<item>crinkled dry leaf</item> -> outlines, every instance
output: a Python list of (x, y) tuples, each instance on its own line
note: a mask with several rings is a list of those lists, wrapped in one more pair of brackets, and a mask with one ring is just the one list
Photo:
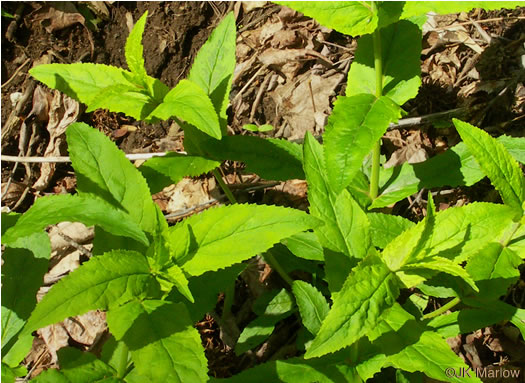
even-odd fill
[(40, 22), (45, 29), (49, 33), (66, 28), (77, 23), (84, 25), (85, 19), (78, 11), (72, 2), (55, 2), (51, 4), (48, 3), (36, 10), (29, 15), (29, 20)]
[[(77, 120), (79, 113), (79, 102), (66, 96), (62, 96), (60, 92), (55, 91), (53, 99), (49, 108), (49, 121), (47, 126), (50, 136), (49, 142), (44, 154), (44, 156), (59, 156), (61, 146), (64, 141), (64, 134), (68, 126)], [(56, 168), (56, 164), (52, 163), (44, 163), (41, 167), (41, 173), (39, 178), (33, 186), (37, 190), (41, 191), (47, 188)]]
[(270, 94), (278, 108), (279, 112), (290, 126), (290, 135), (288, 138), (292, 140), (304, 137), (306, 131), (313, 133), (319, 133), (325, 125), (325, 119), (330, 113), (330, 97), (338, 85), (344, 78), (344, 74), (338, 73), (328, 77), (324, 77), (308, 72), (287, 83), (283, 86), (277, 88)]

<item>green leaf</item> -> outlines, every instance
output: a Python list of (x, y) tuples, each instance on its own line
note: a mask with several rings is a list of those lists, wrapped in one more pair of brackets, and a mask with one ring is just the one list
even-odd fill
[(375, 13), (370, 3), (363, 1), (346, 1), (342, 2), (326, 1), (279, 1), (278, 4), (285, 5), (302, 13), (307, 16), (311, 17), (326, 27), (334, 29), (341, 33), (356, 36), (372, 32), (378, 27), (384, 26), (391, 22), (395, 21), (401, 13), (404, 2), (386, 2), (378, 3), (378, 12)]
[(371, 94), (357, 94), (350, 97), (339, 97), (334, 104), (332, 113), (328, 119), (325, 133), (323, 137), (325, 147), (326, 167), (331, 186), (337, 194), (346, 188), (361, 168), (363, 160), (370, 151), (375, 143), (381, 138), (386, 131), (390, 122), (396, 121), (400, 116), (400, 108), (387, 97), (376, 98)]
[[(100, 353), (100, 360), (117, 370), (119, 369), (121, 359), (126, 358), (128, 353), (128, 349), (122, 341), (117, 342), (113, 335), (110, 335), (103, 345), (102, 350)], [(126, 356), (123, 355), (125, 352)]]
[(131, 217), (145, 232), (154, 233), (159, 229), (156, 206), (151, 197), (147, 183), (140, 173), (125, 156), (124, 152), (118, 149), (105, 135), (86, 124), (76, 123), (70, 126), (66, 133), (70, 156), (77, 175), (78, 190), (82, 193), (93, 193), (122, 208), (128, 212)]
[(93, 197), (83, 197), (76, 195), (55, 195), (37, 199), (31, 208), (18, 220), (16, 225), (8, 230), (2, 238), (4, 244), (9, 245), (21, 238), (43, 230), (48, 226), (64, 221), (81, 222), (87, 226), (96, 225), (100, 226), (110, 233), (135, 239), (145, 244), (148, 244), (148, 240), (140, 228), (133, 221), (129, 215), (122, 211), (115, 208), (103, 200)]
[(231, 11), (213, 31), (207, 41), (198, 52), (190, 71), (188, 79), (199, 85), (210, 98), (220, 119), (226, 124), (226, 111), (229, 101), (229, 96), (233, 74), (236, 63), (236, 37), (235, 16)]
[(299, 232), (310, 229), (319, 224), (318, 220), (299, 210), (274, 206), (237, 204), (229, 206), (211, 209), (191, 217), (169, 229), (169, 239), (176, 261), (187, 274), (194, 276), (200, 275), (208, 271), (217, 270), (248, 259), (257, 254), (265, 251), (281, 240)]
[(186, 277), (180, 267), (176, 265), (171, 265), (157, 275), (157, 281), (160, 283), (161, 287), (165, 286), (168, 288), (162, 289), (170, 293), (172, 285), (176, 286), (177, 290), (192, 303), (195, 302), (191, 292), (188, 286), (189, 283)]
[(147, 74), (145, 69), (143, 53), (142, 37), (144, 32), (148, 12), (147, 10), (135, 24), (127, 39), (125, 47), (125, 53), (126, 61), (130, 71), (138, 76), (138, 78), (145, 78)]
[(303, 324), (310, 333), (315, 336), (319, 331), (321, 324), (328, 314), (330, 309), (328, 303), (323, 295), (313, 286), (306, 282), (297, 280), (293, 284), (292, 289), (301, 317)]
[(111, 383), (124, 381), (116, 377), (116, 371), (101, 360), (97, 359), (95, 355), (89, 352), (83, 352), (72, 347), (59, 349), (57, 353), (60, 363), (60, 370), (52, 369), (48, 369), (37, 376), (34, 380), (37, 383), (54, 382), (89, 383), (98, 382)]
[(504, 146), (491, 137), (485, 132), (467, 123), (454, 119), (453, 121), (456, 128), (463, 140), (475, 157), (481, 168), (491, 181), (491, 182), (499, 192), (505, 204), (515, 208), (522, 212), (522, 205), (525, 200), (525, 178), (518, 164), (505, 149)]
[[(423, 326), (397, 304), (389, 310), (385, 311), (381, 321), (377, 327), (373, 339), (376, 352), (373, 356), (386, 358), (386, 362), (396, 368), (411, 372), (421, 371), (431, 378), (441, 381), (454, 382), (461, 382), (465, 381), (480, 382), (477, 378), (459, 378), (461, 369), (468, 370), (467, 366), (450, 348), (445, 340), (436, 333)], [(458, 372), (458, 378), (446, 376), (447, 368), (451, 368)]]
[[(464, 143), (461, 142), (445, 152), (429, 159), (425, 162), (414, 164), (405, 163), (402, 165), (387, 169), (381, 168), (380, 175), (381, 195), (372, 203), (371, 208), (378, 208), (387, 206), (415, 193), (424, 188), (428, 189), (445, 186), (471, 186), (485, 177), (473, 155)], [(497, 140), (504, 145), (511, 155), (518, 161), (525, 163), (525, 138), (520, 138), (504, 136), (500, 136)]]
[(220, 139), (222, 135), (217, 114), (209, 97), (200, 86), (189, 80), (181, 80), (177, 85), (166, 94), (163, 101), (149, 116), (166, 120), (173, 117), (177, 117), (182, 119), (213, 138)]
[(364, 258), (370, 246), (370, 236), (368, 230), (369, 224), (366, 215), (345, 189), (337, 196), (333, 191), (327, 177), (323, 148), (310, 133), (306, 133), (304, 147), (304, 167), (308, 185), (308, 197), (310, 204), (310, 211), (313, 216), (323, 220), (326, 224), (318, 227), (314, 230), (323, 246), (334, 251), (344, 253), (349, 257)]
[[(481, 382), (473, 373), (471, 378), (468, 375), (462, 376), (460, 372), (468, 370), (468, 367), (463, 360), (454, 353), (446, 341), (440, 336), (434, 332), (430, 331), (414, 331), (414, 326), (409, 330), (407, 325), (400, 333), (400, 336), (404, 336), (408, 344), (397, 353), (393, 355), (388, 355), (388, 361), (396, 368), (411, 372), (421, 371), (430, 377), (440, 381), (455, 382)], [(446, 375), (447, 369), (452, 369), (457, 373), (457, 377)], [(416, 334), (409, 336), (409, 331)], [(409, 343), (412, 340), (413, 344)]]
[[(42, 284), (44, 275), (47, 271), (51, 249), (48, 234), (41, 232), (13, 241), (4, 251), (2, 255), (2, 281), (1, 300), (2, 304), (1, 317), (1, 337), (2, 351), (4, 358), (16, 340), (15, 336), (21, 330), (36, 304), (36, 293)], [(21, 215), (14, 213), (6, 214), (2, 212), (2, 234), (15, 224)], [(20, 355), (10, 355), (11, 364), (18, 365), (27, 354), (32, 342), (28, 342), (29, 348), (21, 349), (19, 345)], [(25, 272), (20, 273), (21, 269)]]
[[(227, 268), (215, 271), (208, 272), (196, 277), (189, 278), (189, 288), (195, 300), (195, 304), (187, 306), (192, 322), (197, 322), (201, 320), (207, 312), (212, 311), (217, 304), (219, 293), (225, 291), (234, 284), (236, 279), (246, 266), (245, 264), (237, 264)], [(175, 301), (184, 301), (185, 299), (180, 292), (173, 290), (168, 299)]]
[(522, 263), (521, 258), (514, 252), (507, 247), (503, 247), (500, 243), (490, 242), (485, 247), (468, 260), (466, 270), (472, 277), (480, 287), (480, 294), (485, 299), (497, 299), (501, 296), (506, 294), (509, 287), (519, 279), (520, 275), (518, 268)]
[[(510, 320), (513, 315), (513, 310), (506, 310), (494, 309), (494, 307), (487, 307), (478, 309), (464, 309), (439, 316), (427, 321), (427, 326), (432, 327), (438, 334), (444, 338), (454, 337), (459, 334), (467, 334), (482, 328), (488, 327), (501, 322)], [(508, 307), (513, 307), (508, 305)]]
[(111, 305), (137, 297), (145, 296), (148, 291), (158, 285), (151, 274), (147, 259), (140, 253), (128, 251), (113, 251), (100, 256), (94, 257), (54, 285), (51, 289), (38, 304), (23, 330), (27, 333), (60, 321), (68, 317), (82, 314), (90, 310), (101, 309), (108, 309)]
[(308, 382), (325, 383), (358, 383), (362, 382), (359, 377), (354, 368), (350, 366), (342, 360), (333, 361), (330, 359), (322, 358), (307, 360), (301, 357), (297, 357), (284, 360), (276, 360), (267, 362), (243, 371), (239, 374), (235, 375), (227, 380), (212, 378), (211, 382), (216, 383), (220, 383), (224, 381), (231, 383), (266, 383), (270, 382), (289, 383), (304, 383)]
[(421, 15), (433, 12), (440, 14), (447, 14), (464, 12), (468, 12), (475, 8), (482, 8), (487, 11), (504, 8), (513, 9), (521, 5), (521, 2), (511, 1), (450, 1), (445, 2), (441, 1), (433, 1), (417, 2), (407, 1), (404, 6), (401, 18), (407, 18), (416, 15)]
[(383, 258), (392, 271), (397, 271), (410, 262), (416, 264), (424, 259), (428, 260), (435, 256), (452, 259), (458, 264), (464, 261), (484, 247), (487, 243), (500, 238), (501, 234), (512, 221), (514, 214), (513, 210), (507, 206), (485, 203), (473, 203), (462, 207), (449, 208), (436, 214), (434, 227), (432, 233), (425, 242), (425, 246), (416, 248), (416, 244), (420, 241), (425, 225), (425, 221), (419, 223), (412, 228), (404, 232), (386, 246), (382, 254)]
[(157, 300), (138, 301), (134, 300), (120, 307), (110, 310), (107, 315), (108, 326), (117, 340), (122, 339), (129, 349), (136, 369), (145, 381), (157, 382), (161, 381), (178, 382), (203, 382), (208, 380), (207, 371), (207, 363), (199, 334), (193, 324), (184, 305), (180, 303), (173, 303)]
[(259, 137), (236, 135), (234, 136), (224, 136), (221, 141), (211, 140), (204, 142), (202, 146), (208, 157), (217, 160), (232, 160), (244, 162), (246, 164), (248, 172), (253, 172), (263, 178), (267, 179), (285, 181), (291, 179), (304, 179), (304, 175), (302, 167), (302, 149), (301, 145), (285, 140), (277, 139), (264, 139)]
[(273, 126), (268, 124), (264, 124), (259, 126), (254, 124), (247, 124), (242, 127), (245, 131), (246, 130), (254, 132), (267, 132), (273, 130), (274, 128)]
[(235, 353), (239, 355), (261, 344), (273, 331), (276, 323), (288, 316), (294, 310), (294, 302), (292, 296), (286, 289), (282, 289), (268, 304), (262, 313), (245, 327), (240, 335), (235, 348)]
[(451, 275), (460, 277), (466, 282), (477, 292), (479, 292), (479, 290), (471, 276), (466, 270), (456, 263), (446, 258), (436, 256), (431, 259), (427, 261), (422, 261), (412, 264), (405, 265), (402, 270), (409, 273), (413, 272), (417, 275), (417, 269), (428, 269), (443, 272)]
[(282, 241), (285, 246), (297, 257), (303, 258), (309, 260), (320, 261), (324, 261), (323, 249), (319, 242), (315, 233), (311, 232), (302, 232), (294, 235)]
[(208, 159), (203, 157), (186, 155), (172, 152), (162, 157), (155, 157), (148, 160), (138, 168), (146, 179), (152, 194), (160, 191), (165, 187), (172, 184), (176, 184), (185, 177), (197, 177), (214, 169), (220, 165), (220, 162)]
[(369, 255), (354, 268), (346, 280), (342, 288), (333, 298), (334, 302), (315, 339), (305, 354), (305, 358), (318, 357), (333, 352), (350, 345), (369, 332), (376, 326), (383, 311), (393, 305), (399, 293), (398, 281), (395, 275), (377, 255)]
[(380, 213), (368, 213), (367, 216), (370, 223), (370, 229), (373, 245), (379, 248), (385, 248), (389, 243), (406, 230), (411, 228), (416, 225), (411, 221), (400, 216)]
[[(40, 240), (47, 241), (48, 251), (44, 253), (38, 253), (25, 249), (6, 248), (2, 255), (2, 288), (1, 292), (2, 304), (1, 315), (2, 313), (2, 352), (5, 355), (9, 349), (9, 343), (11, 340), (15, 341), (14, 337), (22, 328), (36, 305), (36, 294), (43, 282), (43, 277), (48, 268), (48, 261), (51, 251), (47, 235), (43, 233), (36, 233), (31, 236), (32, 240)], [(19, 362), (24, 358), (29, 350), (26, 350), (25, 354), (21, 356)]]
[(30, 74), (38, 80), (51, 88), (59, 90), (69, 96), (87, 105), (90, 111), (92, 105), (100, 106), (102, 97), (106, 98), (103, 104), (104, 108), (113, 112), (121, 112), (136, 119), (146, 119), (150, 114), (161, 102), (168, 91), (167, 87), (158, 80), (149, 77), (147, 81), (155, 91), (153, 95), (141, 84), (137, 84), (131, 81), (133, 77), (131, 73), (120, 68), (101, 64), (83, 63), (76, 63), (72, 64), (48, 64), (36, 66), (30, 70)]
[[(418, 26), (406, 20), (402, 20), (398, 22), (380, 30), (383, 68), (382, 82), (383, 86), (383, 94), (399, 105), (403, 104), (417, 95), (421, 80), (420, 76), (421, 70), (421, 65), (420, 61), (422, 33)], [(358, 39), (358, 47), (348, 75), (348, 82), (346, 96), (354, 96), (362, 93), (375, 94), (376, 90), (376, 81), (374, 63), (374, 51), (372, 34), (368, 34)]]

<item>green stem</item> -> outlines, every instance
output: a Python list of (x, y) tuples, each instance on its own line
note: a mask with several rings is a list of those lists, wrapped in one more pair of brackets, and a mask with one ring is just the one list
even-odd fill
[(212, 172), (220, 186), (226, 195), (228, 199), (232, 204), (236, 204), (237, 202), (231, 190), (228, 186), (224, 181), (221, 175), (217, 169), (217, 168), (212, 171)]
[(293, 285), (293, 280), (286, 272), (275, 258), (270, 252), (266, 252), (263, 257), (273, 270), (277, 271), (277, 272), (286, 283), (291, 286)]
[(120, 358), (117, 373), (117, 378), (122, 379), (125, 377), (127, 369), (128, 363), (128, 352), (129, 354), (128, 346), (123, 342), (122, 341), (122, 346)]
[[(383, 92), (383, 66), (382, 57), (381, 38), (379, 29), (376, 28), (373, 33), (374, 64), (376, 81), (376, 87), (375, 94), (376, 98), (381, 97)], [(372, 168), (370, 184), (370, 197), (373, 199), (377, 198), (379, 189), (380, 152), (381, 146), (381, 140), (375, 143), (372, 152)], [(376, 2), (373, 0), (372, 5), (373, 12), (377, 14), (378, 11)]]
[(438, 309), (423, 316), (422, 319), (428, 319), (436, 317), (442, 314), (448, 310), (455, 306), (461, 302), (460, 298), (456, 297)]

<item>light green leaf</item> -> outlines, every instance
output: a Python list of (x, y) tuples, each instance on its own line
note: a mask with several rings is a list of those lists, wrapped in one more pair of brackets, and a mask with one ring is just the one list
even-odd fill
[(123, 382), (123, 380), (117, 378), (115, 370), (99, 359), (93, 354), (89, 352), (83, 352), (72, 347), (59, 349), (57, 353), (60, 363), (60, 370), (53, 369), (49, 369), (41, 373), (34, 379), (35, 383), (45, 383), (49, 382), (68, 383), (92, 383), (99, 382), (110, 383)]
[(199, 85), (210, 98), (220, 119), (226, 123), (226, 111), (229, 101), (229, 96), (233, 74), (236, 63), (236, 37), (235, 16), (231, 11), (213, 31), (207, 41), (198, 52), (190, 71), (188, 79)]
[(264, 139), (259, 137), (236, 135), (234, 136), (224, 136), (221, 141), (209, 140), (203, 143), (202, 147), (208, 157), (219, 161), (228, 160), (232, 160), (244, 162), (247, 167), (246, 171), (253, 172), (266, 179), (285, 181), (291, 179), (304, 179), (304, 173), (302, 167), (302, 146), (298, 144), (285, 140), (277, 139)]
[[(409, 273), (413, 273), (418, 274), (416, 269), (428, 269), (443, 272), (451, 275), (460, 277), (472, 287), (475, 291), (479, 292), (479, 290), (471, 276), (468, 272), (459, 265), (448, 259), (442, 257), (436, 256), (431, 258), (433, 259), (418, 262), (416, 263), (405, 265), (401, 270)], [(414, 287), (412, 286), (405, 286), (408, 287)]]
[(370, 229), (373, 245), (380, 248), (385, 248), (389, 243), (406, 230), (412, 228), (416, 224), (405, 218), (398, 216), (380, 213), (368, 213), (367, 216), (370, 223)]
[(163, 101), (149, 116), (166, 120), (173, 117), (177, 117), (182, 119), (213, 138), (220, 139), (222, 135), (217, 114), (210, 99), (200, 86), (189, 80), (181, 80), (177, 85), (166, 94)]
[(98, 225), (110, 233), (135, 239), (144, 244), (148, 244), (148, 240), (138, 225), (134, 223), (130, 216), (121, 210), (115, 208), (103, 200), (93, 197), (83, 197), (76, 195), (55, 195), (37, 199), (31, 208), (18, 220), (16, 225), (8, 230), (3, 237), (3, 243), (7, 245), (11, 244), (21, 238), (43, 230), (48, 226), (64, 221), (81, 222), (87, 226)]
[(400, 116), (400, 108), (387, 97), (376, 98), (371, 94), (358, 94), (351, 97), (339, 97), (334, 104), (332, 113), (328, 119), (325, 133), (323, 137), (324, 141), (327, 173), (332, 187), (336, 194), (345, 189), (361, 168), (363, 160), (370, 151), (375, 143), (381, 138), (386, 131), (390, 122), (396, 121)]
[(476, 254), (470, 258), (465, 269), (472, 277), (480, 287), (480, 294), (485, 299), (497, 299), (501, 296), (506, 294), (508, 288), (512, 285), (519, 279), (520, 275), (518, 268), (522, 263), (521, 258), (514, 252), (507, 247), (503, 247), (500, 243), (490, 242)]
[(220, 165), (220, 162), (197, 156), (185, 155), (173, 152), (161, 157), (155, 157), (148, 160), (138, 168), (146, 179), (152, 194), (159, 192), (165, 187), (172, 184), (176, 184), (185, 177), (197, 177), (214, 169)]
[[(414, 164), (405, 164), (388, 169), (380, 168), (380, 183), (381, 195), (372, 203), (371, 208), (378, 208), (387, 206), (415, 193), (424, 188), (428, 189), (445, 186), (471, 186), (485, 177), (474, 157), (465, 144), (461, 142), (443, 153), (431, 158), (425, 162)], [(500, 136), (497, 140), (504, 145), (511, 155), (518, 161), (525, 163), (525, 138), (520, 138), (504, 136)]]
[(525, 165), (525, 137), (513, 137), (504, 135), (500, 135), (502, 136), (497, 137), (497, 141), (500, 142), (511, 155), (515, 160)]
[(168, 236), (176, 261), (186, 273), (193, 276), (200, 275), (208, 271), (217, 270), (245, 260), (268, 249), (273, 245), (281, 240), (299, 232), (310, 229), (319, 224), (318, 220), (299, 210), (274, 206), (237, 204), (229, 206), (211, 209), (191, 217), (170, 229)]
[(86, 124), (76, 123), (70, 126), (66, 133), (70, 156), (77, 175), (78, 190), (82, 193), (93, 193), (126, 210), (134, 221), (146, 232), (155, 233), (159, 228), (156, 206), (151, 197), (147, 183), (140, 173), (125, 156), (124, 152), (118, 149), (105, 135)]
[(264, 124), (259, 126), (254, 124), (247, 124), (242, 127), (245, 131), (246, 130), (254, 132), (267, 132), (273, 130), (274, 128), (273, 126), (268, 124)]
[(122, 339), (129, 349), (137, 371), (146, 381), (157, 382), (163, 381), (176, 382), (204, 382), (208, 380), (207, 371), (207, 363), (198, 331), (194, 328), (185, 306), (180, 303), (173, 303), (157, 300), (150, 300), (138, 301), (134, 300), (120, 307), (110, 310), (107, 315), (108, 326), (117, 340)]
[(14, 383), (17, 377), (23, 377), (28, 374), (26, 373), (28, 372), (26, 367), (22, 366), (17, 367), (13, 367), (9, 366), (2, 361), (1, 368), (1, 380), (5, 383)]
[(140, 253), (128, 251), (113, 251), (100, 256), (94, 257), (54, 285), (51, 289), (38, 304), (29, 319), (24, 329), (25, 334), (35, 330), (60, 321), (67, 317), (79, 315), (91, 310), (100, 309), (108, 309), (111, 305), (137, 297), (145, 296), (148, 290), (157, 286), (156, 282), (151, 274), (147, 259)]
[(389, 244), (382, 253), (383, 258), (392, 271), (396, 271), (409, 263), (414, 263), (437, 256), (453, 259), (458, 264), (466, 260), (482, 248), (489, 242), (500, 238), (502, 232), (512, 220), (514, 213), (512, 209), (506, 206), (486, 203), (474, 203), (462, 207), (450, 208), (436, 214), (432, 237), (426, 242), (426, 246), (415, 249), (416, 244), (423, 233), (425, 222), (421, 222), (412, 228), (404, 232)]
[(325, 297), (313, 286), (303, 281), (296, 280), (293, 284), (292, 289), (301, 317), (303, 324), (310, 333), (315, 336), (319, 331), (322, 322), (326, 317), (330, 309)]
[[(51, 88), (59, 90), (69, 96), (87, 105), (89, 109), (93, 103), (97, 101), (97, 107), (101, 105), (99, 101), (101, 97), (108, 97), (103, 105), (105, 109), (115, 112), (121, 112), (136, 119), (145, 119), (161, 102), (168, 91), (167, 87), (158, 80), (150, 78), (144, 80), (152, 84), (151, 89), (156, 90), (153, 94), (141, 84), (137, 84), (131, 81), (132, 77), (131, 73), (120, 68), (108, 65), (87, 63), (76, 63), (72, 64), (48, 64), (36, 66), (29, 71), (31, 75)], [(120, 92), (120, 98), (116, 92), (117, 88)]]
[(135, 24), (128, 37), (125, 47), (125, 53), (126, 61), (130, 71), (135, 74), (141, 79), (147, 76), (144, 63), (142, 39), (145, 27), (148, 12), (147, 10)]
[(407, 18), (416, 15), (421, 15), (433, 12), (440, 14), (447, 14), (464, 12), (468, 12), (475, 8), (482, 8), (487, 11), (504, 8), (513, 9), (521, 5), (521, 2), (511, 1), (431, 1), (419, 2), (411, 1), (407, 1), (404, 6), (401, 18)]
[(386, 2), (378, 3), (378, 13), (375, 13), (370, 2), (360, 1), (346, 1), (342, 2), (326, 1), (279, 1), (278, 3), (287, 6), (313, 18), (321, 24), (344, 34), (355, 36), (373, 32), (378, 26), (381, 27), (397, 20), (401, 12), (404, 2)]
[(324, 261), (323, 249), (319, 242), (315, 233), (311, 232), (301, 232), (290, 237), (282, 241), (285, 246), (297, 257), (298, 257), (310, 260), (320, 261)]
[(165, 270), (161, 272), (157, 275), (157, 279), (161, 286), (161, 288), (166, 285), (164, 281), (168, 282), (167, 288), (162, 290), (168, 291), (167, 292), (171, 291), (171, 286), (175, 285), (178, 291), (191, 302), (193, 303), (195, 302), (191, 292), (188, 286), (189, 282), (181, 269), (178, 265), (171, 265)]
[(334, 251), (344, 253), (349, 257), (364, 258), (370, 246), (370, 236), (368, 230), (369, 224), (366, 215), (345, 189), (338, 195), (336, 195), (327, 179), (323, 148), (310, 133), (306, 133), (304, 147), (304, 167), (308, 185), (308, 197), (310, 204), (310, 211), (313, 216), (323, 220), (325, 225), (317, 227), (314, 230), (323, 246)]
[(522, 212), (522, 205), (525, 200), (525, 178), (518, 164), (505, 149), (504, 146), (491, 137), (485, 132), (467, 123), (454, 119), (453, 121), (456, 128), (463, 140), (475, 157), (481, 168), (491, 181), (491, 182), (499, 192), (505, 204), (513, 207)]
[(276, 323), (288, 316), (294, 309), (294, 302), (292, 296), (286, 289), (282, 289), (268, 304), (263, 313), (262, 313), (245, 327), (240, 335), (235, 348), (235, 353), (239, 355), (261, 344), (273, 331)]
[(377, 255), (369, 255), (354, 268), (341, 289), (333, 298), (334, 302), (317, 335), (305, 354), (305, 358), (317, 357), (333, 352), (350, 345), (369, 332), (376, 326), (383, 311), (393, 305), (399, 293), (398, 281), (395, 275)]
[[(383, 94), (399, 105), (403, 104), (417, 95), (421, 80), (420, 76), (421, 70), (421, 61), (420, 63), (422, 33), (418, 26), (406, 20), (402, 20), (398, 22), (380, 30), (383, 68), (382, 82), (383, 86)], [(348, 75), (348, 84), (346, 90), (346, 96), (354, 96), (362, 93), (375, 94), (376, 90), (376, 82), (374, 62), (374, 50), (372, 34), (368, 34), (358, 39), (358, 47)]]

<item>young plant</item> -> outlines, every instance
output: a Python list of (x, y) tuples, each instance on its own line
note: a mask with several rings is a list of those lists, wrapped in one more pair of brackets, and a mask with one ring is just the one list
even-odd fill
[[(36, 248), (36, 240), (41, 241), (45, 226), (63, 221), (73, 221), (96, 226), (96, 239), (92, 258), (53, 286), (31, 312), (3, 325), (7, 358), (12, 351), (10, 339), (16, 335), (25, 342), (14, 358), (3, 359), (7, 366), (15, 370), (31, 346), (32, 331), (91, 310), (107, 310), (108, 326), (115, 339), (104, 347), (111, 348), (100, 360), (69, 348), (60, 353), (65, 363), (60, 371), (47, 371), (37, 381), (60, 376), (64, 379), (90, 372), (90, 381), (103, 377), (112, 377), (116, 380), (140, 379), (154, 381), (168, 378), (180, 381), (207, 381), (207, 364), (198, 332), (193, 327), (194, 321), (214, 307), (217, 293), (234, 280), (242, 269), (234, 265), (265, 251), (281, 240), (320, 224), (318, 220), (301, 211), (283, 207), (256, 205), (235, 205), (207, 210), (170, 228), (151, 197), (145, 179), (106, 136), (84, 124), (75, 123), (66, 132), (70, 156), (77, 176), (78, 194), (41, 197), (22, 217), (8, 215), (6, 219), (17, 222), (3, 234), (3, 243), (14, 251), (22, 247), (30, 248), (43, 261), (49, 256), (49, 244), (44, 241)], [(8, 283), (3, 302), (19, 299), (19, 292)], [(31, 283), (38, 285), (46, 268), (46, 262), (39, 262), (44, 265), (33, 271)], [(22, 261), (8, 256), (3, 271), (7, 273)], [(10, 311), (3, 311), (3, 316), (15, 312), (15, 301)]]
[[(138, 120), (150, 122), (173, 119), (185, 130), (185, 149), (188, 155), (174, 153), (162, 158), (152, 158), (141, 167), (153, 192), (160, 191), (164, 186), (178, 182), (185, 176), (196, 176), (212, 171), (232, 202), (234, 198), (215, 169), (224, 160), (236, 160), (245, 161), (249, 169), (268, 179), (287, 179), (304, 176), (300, 161), (301, 146), (284, 140), (271, 139), (266, 140), (256, 137), (225, 137), (227, 121), (226, 111), (229, 103), (229, 96), (235, 64), (235, 51), (236, 31), (233, 13), (228, 14), (212, 33), (209, 39), (198, 52), (187, 79), (183, 79), (171, 90), (159, 80), (147, 75), (144, 64), (142, 39), (147, 17), (147, 11), (136, 23), (128, 38), (125, 48), (125, 56), (129, 70), (107, 65), (87, 63), (40, 65), (30, 70), (31, 75), (51, 88), (57, 89), (87, 105), (87, 112), (100, 108), (123, 113)], [(290, 163), (290, 167), (283, 169), (282, 163)]]

